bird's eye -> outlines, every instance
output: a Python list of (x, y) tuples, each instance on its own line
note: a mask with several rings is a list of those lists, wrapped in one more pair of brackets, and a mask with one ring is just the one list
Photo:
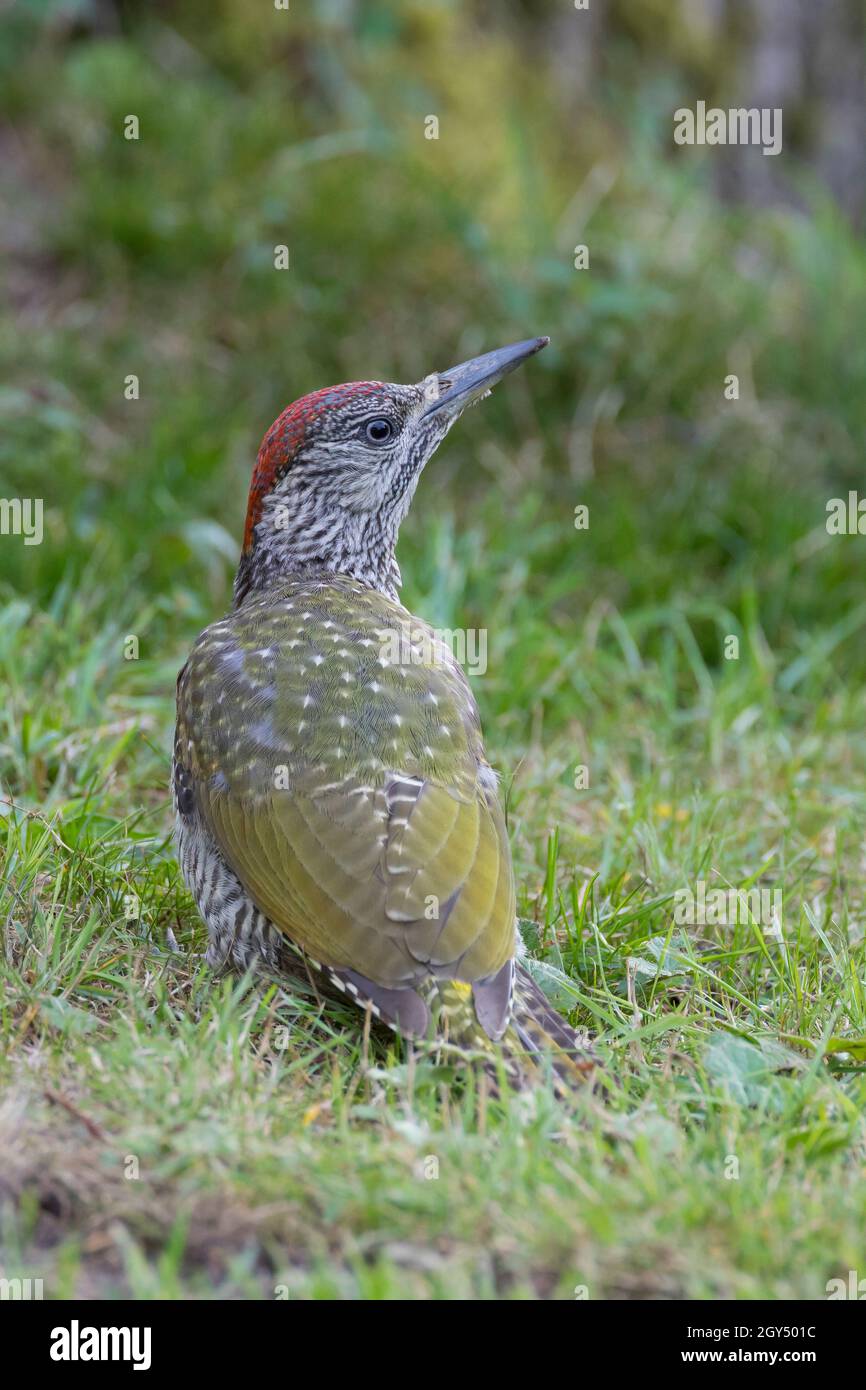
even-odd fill
[(364, 428), (364, 434), (368, 442), (375, 444), (382, 444), (388, 441), (394, 433), (394, 426), (389, 419), (382, 417), (367, 422)]

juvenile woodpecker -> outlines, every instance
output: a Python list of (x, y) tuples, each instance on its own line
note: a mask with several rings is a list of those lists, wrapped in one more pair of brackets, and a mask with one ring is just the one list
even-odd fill
[(549, 341), (537, 338), (504, 347), (408, 386), (364, 380), (318, 390), (288, 406), (265, 435), (253, 472), (232, 612), (202, 632), (178, 678), (172, 783), (180, 864), (209, 931), (208, 962), (246, 968), (259, 956), (277, 973), (290, 969), (293, 956), (404, 1036), (484, 1056), (489, 1069), (501, 1060), (519, 1086), (532, 1080), (547, 1057), (559, 1081), (577, 1082), (593, 1069), (593, 1052), (550, 1005), (516, 957), (515, 884), (496, 775), (486, 760), (476, 704), (463, 671), (433, 629), (400, 605), (396, 541), (423, 468), (463, 410)]

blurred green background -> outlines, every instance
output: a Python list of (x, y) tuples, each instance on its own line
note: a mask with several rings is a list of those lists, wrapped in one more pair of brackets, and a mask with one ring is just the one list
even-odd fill
[[(766, 4), (616, 4), (581, 13), (556, 0), (506, 4), (293, 2), (288, 12), (235, 0), (141, 3), (20, 2), (4, 8), (1, 41), (3, 242), (9, 300), (2, 322), (2, 495), (45, 495), (48, 534), (42, 547), (0, 546), (0, 576), (19, 593), (42, 597), (88, 570), (125, 576), (122, 591), (104, 584), (110, 609), (150, 596), (169, 613), (207, 588), (207, 609), (222, 602), (242, 518), (249, 469), (263, 431), (286, 402), (323, 383), (366, 376), (408, 381), (484, 348), (541, 331), (554, 341), (542, 361), (465, 422), (427, 477), (403, 543), (410, 596), (433, 581), (423, 559), (460, 502), (463, 531), (475, 526), (474, 569), (484, 571), (485, 527), (520, 539), (546, 515), (561, 526), (578, 501), (591, 505), (591, 531), (570, 542), (576, 606), (603, 590), (612, 603), (634, 605), (708, 587), (736, 611), (753, 591), (771, 644), (859, 602), (857, 546), (822, 541), (824, 501), (861, 480), (866, 422), (863, 247), (856, 229), (857, 180), (821, 158), (838, 69), (813, 90), (803, 78), (785, 111), (785, 153), (776, 161), (751, 150), (689, 150), (672, 145), (672, 109), (723, 90), (748, 104)], [(846, 21), (855, 41), (861, 6), (823, 6)], [(827, 185), (853, 189), (854, 209), (840, 210)], [(726, 373), (739, 373), (741, 401), (722, 399)], [(291, 269), (274, 271), (274, 245), (289, 246)], [(590, 269), (574, 270), (575, 244), (589, 245)], [(140, 400), (124, 400), (124, 377), (140, 377)], [(724, 169), (746, 169), (726, 202)], [(139, 116), (140, 140), (122, 138), (128, 113)], [(424, 139), (426, 115), (439, 116), (439, 140)], [(797, 6), (768, 6), (796, 29)], [(862, 673), (862, 643), (846, 654)]]

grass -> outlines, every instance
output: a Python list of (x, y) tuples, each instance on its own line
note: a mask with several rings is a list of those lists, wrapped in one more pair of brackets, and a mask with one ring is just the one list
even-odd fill
[[(453, 62), (456, 11), (412, 6), (414, 30), (307, 34), (303, 77), (278, 55), (262, 69), (261, 50), (228, 1), (194, 46), (190, 4), (173, 30), (138, 19), (111, 38), (41, 38), (34, 57), (5, 39), (5, 179), (17, 298), (0, 327), (5, 374), (0, 495), (45, 497), (46, 542), (0, 537), (2, 952), (0, 959), (0, 1264), (5, 1277), (43, 1277), (47, 1296), (374, 1298), (824, 1297), (827, 1280), (864, 1270), (866, 713), (861, 537), (826, 534), (826, 501), (856, 487), (866, 428), (862, 391), (865, 252), (835, 214), (813, 198), (811, 216), (718, 208), (692, 169), (671, 166), (658, 133), (665, 96), (648, 84), (624, 149), (605, 125), (608, 190), (586, 214), (574, 210), (599, 157), (499, 34), (475, 35), (472, 61)], [(262, 431), (290, 395), (369, 370), (409, 379), (481, 347), (539, 330), (553, 347), (464, 421), (425, 475), (400, 545), (407, 603), (438, 627), (488, 630), (488, 671), (474, 680), (492, 761), (503, 771), (524, 938), (538, 978), (564, 1012), (597, 1031), (610, 1085), (566, 1112), (545, 1089), (495, 1102), (466, 1079), (365, 1034), (349, 1008), (257, 980), (213, 979), (203, 967), (204, 933), (173, 858), (166, 785), (175, 675), (198, 629), (225, 609), (249, 466)], [(698, 884), (779, 891), (779, 926), (678, 924), (675, 894)], [(415, 138), (432, 91), (464, 134), (483, 119), (493, 144)], [(147, 137), (132, 151), (116, 138), (118, 119), (138, 109)], [(284, 279), (267, 262), (288, 218), (294, 262)], [(593, 273), (576, 276), (567, 251), (589, 239)], [(722, 400), (726, 372), (740, 374), (741, 400)], [(526, 128), (544, 134), (545, 160), (526, 150)], [(127, 373), (140, 374), (141, 400), (123, 401)], [(589, 506), (589, 530), (573, 527), (576, 505)]]
[[(57, 1294), (126, 1290), (134, 1296), (270, 1296), (282, 1285), (291, 1297), (569, 1296), (581, 1284), (594, 1296), (821, 1297), (826, 1280), (862, 1262), (864, 1018), (861, 847), (864, 793), (850, 773), (863, 759), (863, 698), (830, 691), (812, 717), (795, 722), (745, 658), (725, 677), (702, 673), (689, 706), (662, 660), (630, 671), (626, 654), (648, 625), (641, 613), (617, 618), (610, 652), (591, 622), (552, 645), (549, 625), (521, 624), (506, 584), (488, 619), (492, 638), (515, 623), (522, 659), (553, 692), (535, 699), (535, 730), (524, 746), (513, 732), (515, 699), (503, 675), (478, 680), (495, 760), (523, 759), (508, 792), (525, 939), (558, 1005), (598, 1029), (614, 1089), (565, 1114), (550, 1096), (487, 1103), (425, 1062), (412, 1067), (383, 1039), (364, 1040), (350, 1010), (251, 982), (213, 981), (202, 966), (203, 930), (180, 883), (168, 838), (165, 746), (171, 722), (171, 682), (162, 657), (122, 665), (122, 624), (88, 632), (88, 597), (71, 593), (55, 614), (3, 632), (13, 682), (4, 746), (24, 782), (6, 813), (3, 989), (5, 1194), (4, 1267), (26, 1266)], [(752, 925), (684, 929), (673, 924), (672, 893), (700, 878), (725, 885), (773, 884), (783, 891), (781, 940)], [(514, 564), (513, 545), (495, 546), (485, 547), (491, 586)], [(550, 698), (565, 703), (560, 730), (547, 736), (541, 712)], [(564, 574), (545, 574), (537, 611), (550, 610)], [(673, 637), (683, 631), (684, 615), (670, 607), (652, 616)], [(570, 770), (578, 760), (590, 766), (590, 790), (574, 793)], [(74, 680), (56, 681), (58, 652), (75, 651)], [(137, 895), (139, 920), (125, 921), (128, 894)], [(580, 689), (588, 679), (605, 685), (604, 700)], [(439, 1177), (423, 1176), (432, 1155)]]

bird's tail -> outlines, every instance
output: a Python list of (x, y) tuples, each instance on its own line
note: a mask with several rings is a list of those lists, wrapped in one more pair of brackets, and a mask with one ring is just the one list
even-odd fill
[(457, 981), (439, 983), (438, 1036), (444, 1042), (480, 1058), (487, 1073), (495, 1080), (501, 1067), (514, 1090), (528, 1089), (548, 1073), (559, 1094), (571, 1093), (591, 1080), (599, 1061), (588, 1038), (579, 1034), (550, 1004), (541, 990), (525, 969), (517, 964), (514, 978), (511, 1016), (504, 1035), (498, 1043), (491, 1041), (479, 1022), (475, 1010), (470, 986)]

